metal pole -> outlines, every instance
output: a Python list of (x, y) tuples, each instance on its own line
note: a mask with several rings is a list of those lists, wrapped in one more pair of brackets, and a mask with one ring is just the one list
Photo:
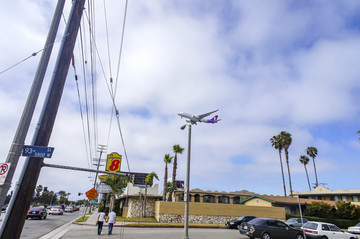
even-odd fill
[(188, 233), (189, 215), (189, 192), (190, 188), (189, 184), (190, 180), (190, 160), (191, 142), (191, 124), (188, 125), (189, 130), (188, 137), (188, 143), (187, 162), (187, 166), (186, 181), (186, 185), (185, 192), (186, 196), (185, 207), (185, 223), (184, 228), (185, 232), (184, 239), (189, 239)]
[(10, 167), (8, 171), (8, 174), (5, 180), (4, 185), (0, 186), (0, 209), (3, 205), (6, 197), (10, 187), (18, 162), (20, 156), (23, 149), (24, 142), (28, 131), (41, 88), (46, 71), (56, 35), (58, 30), (59, 23), (61, 19), (62, 14), (65, 2), (65, 0), (58, 0), (58, 1), (53, 18), (44, 48), (40, 60), (34, 79), (32, 86), (30, 91), (16, 132), (5, 163), (10, 163)]

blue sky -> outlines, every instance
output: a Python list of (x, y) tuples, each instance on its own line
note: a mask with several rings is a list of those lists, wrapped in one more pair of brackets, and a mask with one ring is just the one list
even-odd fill
[[(179, 144), (186, 149), (179, 157), (178, 179), (185, 179), (187, 134), (179, 129), (185, 121), (175, 114), (180, 111), (199, 114), (217, 109), (222, 121), (214, 125), (201, 124), (193, 127), (191, 158), (191, 188), (225, 191), (249, 190), (257, 193), (283, 195), (282, 182), (278, 154), (268, 139), (284, 130), (292, 134), (292, 143), (289, 150), (293, 191), (308, 190), (305, 171), (298, 159), (309, 145), (318, 148), (317, 167), (319, 181), (331, 189), (358, 189), (357, 178), (359, 166), (360, 144), (357, 133), (359, 117), (360, 38), (359, 21), (360, 3), (356, 1), (179, 1), (129, 1), (121, 62), (117, 79), (119, 50), (125, 1), (106, 1), (110, 56), (107, 52), (107, 43), (102, 1), (96, 1), (96, 43), (99, 53), (96, 62), (95, 78), (97, 90), (97, 125), (90, 149), (85, 146), (73, 69), (70, 69), (50, 144), (56, 149), (50, 163), (81, 167), (91, 166), (91, 157), (97, 157), (96, 144), (108, 144), (108, 152), (124, 153), (115, 118), (110, 122), (112, 105), (105, 81), (110, 78), (110, 65), (113, 78), (118, 80), (116, 101), (131, 171), (144, 172), (155, 171), (163, 182), (164, 170), (163, 156), (172, 152), (173, 144)], [(43, 48), (56, 1), (14, 1), (5, 3), (0, 10), (2, 32), (0, 66), (1, 71)], [(5, 160), (41, 55), (37, 55), (0, 75), (0, 129), (2, 133), (0, 156)], [(65, 190), (73, 195), (89, 190), (93, 185), (89, 174), (43, 168), (38, 183), (55, 191)], [(30, 143), (44, 98), (60, 43), (56, 42), (53, 54), (33, 122), (25, 143)], [(82, 99), (84, 103), (84, 78), (89, 80), (90, 72), (82, 73), (79, 40), (74, 52)], [(311, 161), (308, 167), (311, 183), (316, 182)], [(63, 35), (64, 25), (62, 21), (58, 39)], [(63, 16), (67, 17), (70, 7), (68, 2)], [(100, 65), (105, 69), (105, 78)], [(127, 170), (124, 161), (122, 167)]]

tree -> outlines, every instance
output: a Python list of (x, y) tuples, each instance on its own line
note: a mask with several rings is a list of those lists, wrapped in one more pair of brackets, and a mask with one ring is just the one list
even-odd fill
[(306, 151), (307, 155), (313, 159), (314, 169), (316, 181), (315, 187), (319, 186), (318, 185), (317, 171), (316, 170), (315, 157), (317, 156), (318, 152), (316, 148), (314, 147), (308, 147)]
[(281, 144), (284, 149), (286, 160), (287, 167), (288, 171), (289, 178), (290, 192), (290, 196), (293, 197), (293, 193), (291, 180), (291, 176), (289, 164), (289, 155), (288, 150), (290, 146), (292, 141), (291, 134), (285, 131), (281, 131), (280, 134), (280, 140)]
[(146, 217), (146, 207), (147, 191), (147, 186), (148, 184), (152, 185), (153, 183), (154, 178), (157, 178), (155, 179), (159, 180), (158, 175), (154, 172), (150, 172), (152, 173), (149, 173), (145, 179), (145, 189), (144, 202), (143, 217)]
[(311, 192), (311, 188), (309, 179), (307, 170), (306, 165), (308, 164), (309, 160), (309, 158), (307, 156), (303, 155), (301, 155), (299, 160), (304, 166), (306, 173), (308, 183), (309, 189)]
[(163, 193), (163, 201), (166, 201), (167, 191), (168, 193), (167, 187), (168, 171), (168, 163), (169, 165), (172, 161), (173, 157), (170, 157), (170, 154), (165, 154), (164, 160), (165, 164), (164, 182)]
[(283, 148), (280, 141), (281, 141), (280, 135), (274, 135), (270, 140), (272, 144), (273, 147), (278, 150), (279, 154), (281, 169), (283, 184), (284, 190), (284, 194), (285, 198), (287, 196), (286, 191), (286, 187), (285, 183), (283, 167), (281, 155), (281, 152)]
[(36, 192), (36, 196), (39, 197), (40, 196), (40, 192), (42, 192), (43, 188), (43, 186), (42, 185), (38, 185), (35, 190)]
[(110, 186), (112, 190), (112, 191), (108, 193), (108, 197), (110, 197), (110, 204), (109, 211), (111, 211), (114, 209), (115, 199), (115, 195), (123, 192), (125, 190), (123, 190), (127, 185), (128, 181), (129, 183), (129, 178), (127, 177), (122, 176), (118, 175), (111, 175), (113, 176), (109, 176), (104, 182), (106, 184)]
[(172, 184), (172, 188), (169, 197), (169, 201), (172, 201), (172, 195), (176, 190), (176, 180), (177, 162), (177, 153), (182, 154), (184, 148), (180, 148), (182, 147), (178, 144), (173, 146), (173, 151), (175, 154), (173, 164)]

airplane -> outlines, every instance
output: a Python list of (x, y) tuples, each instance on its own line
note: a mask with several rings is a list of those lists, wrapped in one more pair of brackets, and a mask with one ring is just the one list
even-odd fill
[(182, 118), (184, 117), (190, 119), (185, 121), (192, 124), (197, 124), (197, 122), (210, 123), (216, 123), (222, 119), (218, 119), (218, 115), (215, 115), (213, 118), (209, 119), (203, 119), (211, 114), (218, 111), (218, 108), (217, 110), (203, 114), (199, 115), (194, 115), (187, 113), (183, 112), (179, 112), (178, 115)]

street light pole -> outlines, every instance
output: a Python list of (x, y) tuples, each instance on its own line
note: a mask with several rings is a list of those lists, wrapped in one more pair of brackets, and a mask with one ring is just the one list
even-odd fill
[(189, 193), (190, 187), (189, 189), (190, 175), (190, 161), (191, 143), (191, 124), (189, 124), (181, 127), (182, 131), (187, 125), (189, 130), (188, 137), (188, 143), (187, 162), (186, 183), (186, 187), (184, 191), (185, 209), (185, 217), (184, 234), (184, 239), (189, 239), (188, 231), (189, 217)]

